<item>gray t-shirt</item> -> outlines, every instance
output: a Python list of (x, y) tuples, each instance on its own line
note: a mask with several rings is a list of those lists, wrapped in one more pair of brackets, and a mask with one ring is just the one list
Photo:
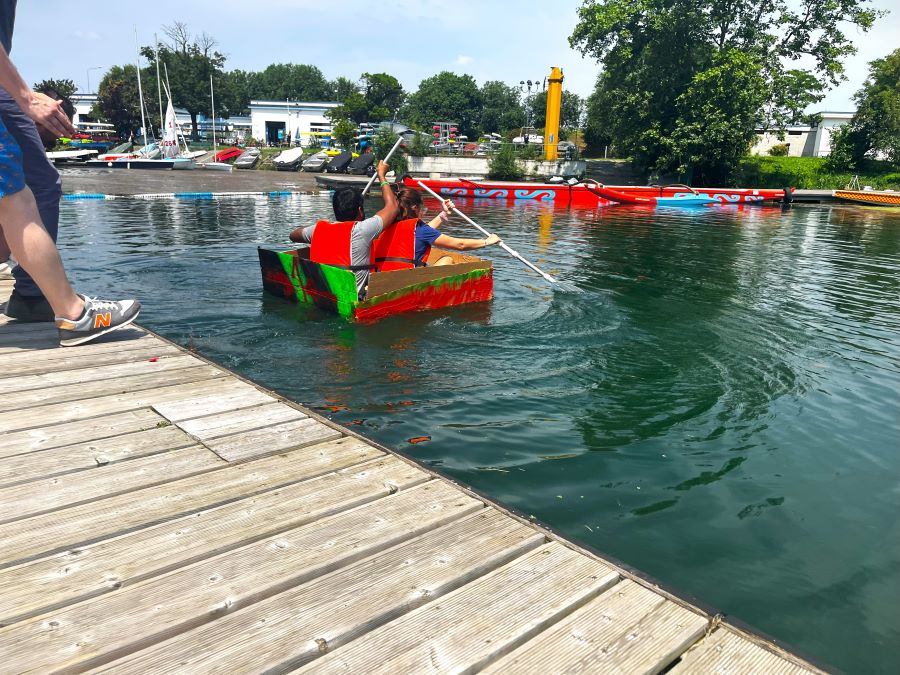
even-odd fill
[(0, 42), (8, 55), (11, 50), (17, 0), (0, 0)]
[[(380, 216), (376, 215), (361, 221), (356, 222), (351, 231), (350, 242), (350, 249), (351, 265), (356, 266), (369, 265), (370, 255), (372, 241), (381, 234), (384, 228), (383, 222)], [(369, 275), (369, 269), (353, 271), (356, 277), (358, 297), (363, 300)], [(311, 225), (301, 230), (301, 242), (310, 243), (316, 225)]]

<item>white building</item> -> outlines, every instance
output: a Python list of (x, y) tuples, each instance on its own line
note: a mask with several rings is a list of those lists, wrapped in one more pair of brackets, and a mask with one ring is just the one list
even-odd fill
[(831, 150), (831, 138), (835, 129), (847, 123), (852, 119), (854, 112), (836, 112), (824, 111), (817, 113), (821, 118), (821, 122), (814, 126), (791, 126), (786, 128), (784, 138), (779, 138), (777, 133), (771, 131), (757, 130), (757, 139), (750, 153), (758, 155), (767, 155), (772, 147), (782, 144), (788, 144), (788, 156), (804, 156), (817, 157), (829, 155)]
[(296, 145), (298, 141), (305, 146), (310, 145), (316, 134), (330, 133), (332, 129), (331, 123), (324, 115), (327, 110), (337, 107), (340, 103), (332, 102), (264, 101), (250, 101), (251, 136), (269, 145), (285, 144), (289, 133), (292, 144)]

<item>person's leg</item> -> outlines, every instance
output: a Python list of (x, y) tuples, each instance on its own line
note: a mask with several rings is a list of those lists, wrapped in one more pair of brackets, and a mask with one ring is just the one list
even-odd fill
[[(44, 227), (53, 242), (57, 240), (61, 183), (58, 173), (48, 159), (36, 128), (30, 117), (23, 113), (5, 91), (0, 90), (0, 116), (8, 132), (19, 146), (22, 156), (21, 161), (26, 183), (31, 189)], [(21, 265), (13, 269), (13, 275), (16, 280), (14, 291), (6, 310), (8, 315), (24, 320), (52, 321), (53, 317), (35, 281)]]
[(84, 313), (84, 302), (73, 290), (67, 278), (58, 252), (51, 238), (42, 225), (36, 203), (30, 189), (26, 187), (16, 193), (4, 195), (0, 201), (0, 228), (7, 243), (19, 265), (28, 271), (47, 299), (57, 317), (76, 320)]

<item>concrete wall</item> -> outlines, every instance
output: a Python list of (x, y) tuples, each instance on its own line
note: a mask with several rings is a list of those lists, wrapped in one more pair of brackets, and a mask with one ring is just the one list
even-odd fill
[(760, 155), (768, 155), (771, 148), (782, 143), (788, 144), (788, 156), (811, 156), (815, 137), (815, 132), (808, 128), (787, 131), (783, 139), (778, 138), (777, 133), (768, 132), (762, 133), (757, 132), (757, 140), (751, 150), (751, 154)]
[[(488, 159), (481, 157), (459, 157), (438, 155), (423, 157), (408, 157), (409, 174), (420, 176), (428, 176), (441, 173), (441, 177), (468, 176), (486, 177), (488, 173)], [(527, 159), (524, 163), (526, 173), (530, 175), (549, 176), (580, 176), (585, 173), (586, 163), (582, 160), (540, 161)]]

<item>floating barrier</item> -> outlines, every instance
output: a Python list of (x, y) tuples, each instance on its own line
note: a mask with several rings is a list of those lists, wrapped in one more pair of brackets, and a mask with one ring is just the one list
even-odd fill
[(238, 197), (286, 197), (296, 195), (305, 195), (318, 194), (318, 191), (247, 191), (245, 192), (196, 192), (164, 193), (152, 193), (128, 195), (112, 195), (96, 193), (74, 193), (62, 195), (63, 200), (75, 201), (82, 200), (146, 199), (144, 200), (160, 199), (208, 200), (210, 199)]

